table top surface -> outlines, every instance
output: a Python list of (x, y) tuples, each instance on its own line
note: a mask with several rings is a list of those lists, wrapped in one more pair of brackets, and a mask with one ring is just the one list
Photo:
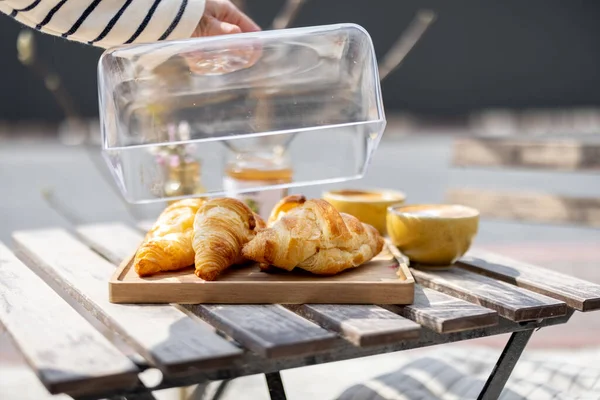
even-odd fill
[[(79, 226), (73, 233), (60, 228), (14, 232), (12, 250), (0, 243), (0, 321), (50, 393), (97, 397), (113, 392), (139, 389), (139, 371), (149, 367), (158, 367), (165, 375), (160, 387), (178, 386), (206, 380), (229, 378), (432, 345), (565, 323), (574, 311), (588, 312), (600, 309), (600, 285), (490, 253), (473, 249), (449, 270), (411, 269), (416, 283), (414, 304), (403, 306), (306, 304), (302, 305), (123, 305), (109, 303), (108, 281), (119, 263), (133, 253), (143, 238), (143, 227), (131, 227), (118, 222)], [(126, 341), (130, 351), (124, 352), (97, 330), (60, 296), (67, 296)]]

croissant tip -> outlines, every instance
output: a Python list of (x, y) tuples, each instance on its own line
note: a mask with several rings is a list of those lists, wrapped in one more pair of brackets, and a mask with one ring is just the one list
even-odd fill
[(261, 272), (267, 273), (271, 273), (276, 272), (276, 267), (273, 266), (267, 263), (259, 263), (259, 268)]
[(195, 272), (194, 272), (197, 277), (205, 281), (213, 281), (217, 278), (218, 274), (219, 273), (214, 272), (210, 273), (211, 272), (204, 272), (200, 270), (196, 269)]
[(154, 275), (157, 273), (161, 272), (160, 266), (153, 262), (149, 262), (149, 261), (143, 259), (134, 262), (134, 269), (139, 277), (145, 277)]

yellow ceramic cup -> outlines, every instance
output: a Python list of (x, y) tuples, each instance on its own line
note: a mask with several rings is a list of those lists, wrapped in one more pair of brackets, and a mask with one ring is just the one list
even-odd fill
[(403, 203), (406, 197), (404, 193), (398, 191), (386, 190), (357, 190), (345, 189), (325, 192), (322, 197), (335, 207), (338, 211), (352, 215), (359, 219), (361, 222), (369, 224), (376, 228), (383, 236), (386, 231), (386, 221), (387, 209), (392, 205), (398, 205)]
[(472, 240), (477, 233), (479, 221), (479, 212), (475, 209), (460, 205), (445, 205), (418, 205), (396, 206), (389, 207), (387, 217), (387, 230), (391, 240), (412, 262), (432, 266), (447, 266), (455, 262), (467, 252), (471, 245)]

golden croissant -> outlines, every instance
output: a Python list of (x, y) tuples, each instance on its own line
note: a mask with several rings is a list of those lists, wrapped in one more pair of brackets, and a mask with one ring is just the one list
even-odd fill
[(195, 275), (207, 281), (212, 281), (227, 268), (235, 264), (241, 264), (247, 261), (241, 254), (243, 246), (255, 236), (256, 231), (266, 227), (265, 223), (257, 214), (253, 213), (247, 205), (240, 201), (232, 198), (218, 198), (206, 202), (198, 211), (194, 223), (194, 232), (192, 245), (195, 252)]
[(178, 270), (193, 265), (194, 261), (194, 251), (192, 247), (193, 224), (196, 213), (205, 200), (201, 199), (185, 199), (173, 203), (164, 210), (148, 233), (135, 255), (134, 262), (134, 267), (139, 276), (146, 276), (155, 274), (162, 271), (169, 271)]
[(271, 265), (290, 271), (297, 267), (318, 275), (332, 275), (347, 269), (356, 267), (370, 260), (382, 251), (384, 241), (378, 231), (370, 225), (361, 223), (358, 219), (348, 214), (340, 213), (330, 204), (324, 200), (318, 199), (304, 202), (295, 202), (296, 207), (286, 212), (268, 228), (257, 233), (255, 238), (245, 245), (242, 252), (244, 257), (258, 262), (262, 265)]

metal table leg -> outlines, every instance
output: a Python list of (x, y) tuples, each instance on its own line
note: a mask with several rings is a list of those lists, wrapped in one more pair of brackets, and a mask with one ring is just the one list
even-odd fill
[[(188, 400), (202, 400), (205, 396), (208, 385), (208, 383), (203, 383), (196, 385), (196, 386), (192, 392), (187, 396), (185, 396), (185, 392), (181, 394), (180, 395), (180, 400), (181, 398), (185, 398)], [(179, 388), (182, 389), (184, 388)]]
[(213, 396), (212, 400), (219, 400), (223, 395), (228, 385), (231, 381), (232, 380), (225, 380), (221, 382), (214, 395)]
[(477, 400), (494, 400), (498, 399), (508, 379), (533, 333), (533, 330), (525, 330), (527, 331), (514, 332), (509, 339), (492, 372), (479, 395)]
[(273, 373), (269, 373), (265, 374), (271, 400), (286, 400), (286, 396), (281, 377), (279, 372), (275, 372)]

